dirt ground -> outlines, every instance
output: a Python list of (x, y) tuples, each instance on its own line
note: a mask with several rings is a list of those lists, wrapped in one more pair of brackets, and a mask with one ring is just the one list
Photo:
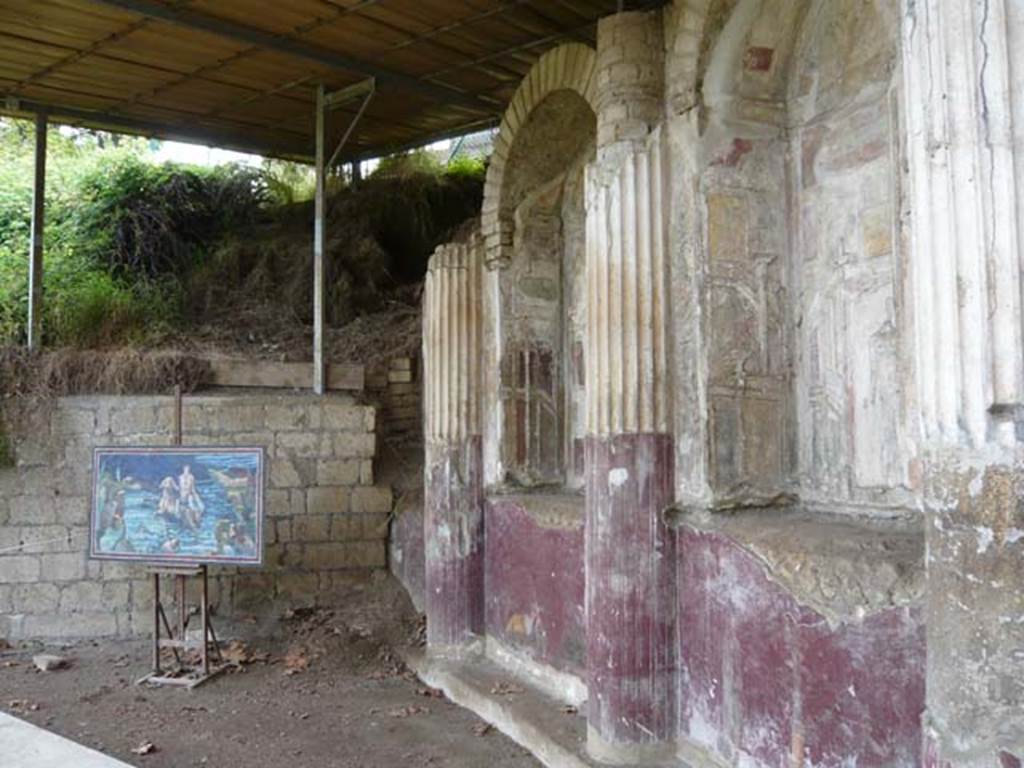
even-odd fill
[(401, 664), (397, 648), (421, 641), (423, 627), (400, 587), (389, 577), (354, 587), (337, 608), (286, 611), (278, 617), (249, 617), (231, 626), (227, 657), (234, 662), (233, 670), (192, 691), (134, 685), (134, 681), (150, 669), (150, 645), (144, 640), (79, 644), (45, 651), (69, 658), (68, 668), (40, 673), (31, 660), (41, 647), (24, 646), (0, 652), (0, 706), (5, 711), (133, 765), (148, 768), (184, 768), (197, 765), (213, 768), (389, 768), (393, 766), (448, 766), (452, 768), (526, 768), (540, 765), (526, 751), (419, 681)]

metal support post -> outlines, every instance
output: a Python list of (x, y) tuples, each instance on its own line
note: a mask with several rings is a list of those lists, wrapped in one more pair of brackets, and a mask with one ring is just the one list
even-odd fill
[(36, 114), (35, 158), (31, 236), (29, 260), (29, 291), (27, 341), (29, 349), (36, 349), (41, 346), (42, 334), (43, 275), (45, 183), (47, 147), (47, 132), (48, 122), (46, 114)]

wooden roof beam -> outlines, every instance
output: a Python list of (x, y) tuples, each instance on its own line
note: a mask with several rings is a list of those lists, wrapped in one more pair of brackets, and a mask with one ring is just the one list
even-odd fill
[(101, 111), (89, 110), (16, 97), (4, 97), (0, 93), (0, 113), (18, 117), (43, 114), (48, 116), (51, 121), (137, 135), (160, 137), (164, 139), (206, 144), (222, 148), (304, 162), (309, 162), (309, 152), (303, 147), (304, 141), (272, 143), (264, 143), (246, 136), (191, 126), (176, 126), (172, 124), (108, 114)]
[(199, 30), (261, 48), (287, 54), (333, 68), (374, 78), (380, 83), (385, 83), (432, 98), (443, 103), (455, 104), (492, 115), (496, 108), (494, 104), (475, 95), (438, 83), (426, 82), (416, 77), (358, 60), (324, 47), (183, 8), (175, 8), (153, 0), (91, 0), (97, 3), (191, 29)]

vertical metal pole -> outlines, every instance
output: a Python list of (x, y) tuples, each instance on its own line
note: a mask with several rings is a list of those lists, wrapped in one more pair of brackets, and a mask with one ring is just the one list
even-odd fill
[(324, 289), (325, 227), (326, 189), (325, 146), (325, 87), (321, 84), (317, 91), (316, 120), (316, 169), (314, 243), (314, 351), (313, 389), (315, 393), (322, 395), (325, 390), (324, 331)]
[(153, 657), (153, 671), (155, 675), (159, 675), (161, 671), (160, 654), (160, 642), (161, 638), (160, 619), (160, 612), (161, 608), (160, 597), (160, 578), (159, 573), (153, 572), (153, 596), (154, 604), (153, 614), (154, 634)]
[(30, 252), (29, 257), (29, 297), (27, 339), (29, 349), (36, 349), (41, 346), (43, 286), (43, 254), (45, 183), (47, 144), (47, 130), (48, 122), (45, 114), (37, 114), (36, 119), (35, 158)]
[(182, 644), (182, 651), (184, 655), (187, 652), (186, 637), (187, 618), (186, 617), (186, 582), (185, 575), (176, 575), (178, 598), (178, 623), (179, 639)]
[(202, 673), (204, 677), (209, 674), (209, 627), (208, 604), (208, 578), (207, 565), (201, 566), (201, 601), (201, 622), (202, 640), (201, 653)]
[(177, 384), (174, 390), (174, 414), (173, 418), (174, 430), (174, 446), (182, 446), (182, 394), (181, 385)]

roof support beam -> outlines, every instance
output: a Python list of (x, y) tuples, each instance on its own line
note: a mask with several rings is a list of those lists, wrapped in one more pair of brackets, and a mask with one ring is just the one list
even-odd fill
[(268, 32), (263, 30), (190, 10), (170, 7), (154, 0), (92, 0), (98, 3), (192, 29), (196, 29), (265, 49), (287, 54), (339, 70), (374, 78), (378, 81), (418, 93), (444, 103), (456, 104), (489, 114), (495, 112), (495, 106), (476, 96), (442, 84), (425, 82), (415, 77), (358, 60), (324, 47)]
[(29, 349), (38, 349), (42, 343), (43, 262), (44, 250), (43, 245), (44, 225), (45, 187), (48, 121), (45, 114), (37, 114), (36, 119), (33, 198), (32, 204), (31, 239), (29, 258), (29, 288), (27, 340)]
[[(325, 357), (325, 313), (326, 185), (327, 174), (360, 120), (375, 92), (375, 80), (371, 78), (329, 94), (322, 84), (318, 87), (317, 94), (315, 130), (316, 135), (315, 168), (314, 257), (313, 261), (314, 323), (314, 351), (313, 389), (315, 394), (323, 395), (326, 389), (327, 361)], [(327, 113), (360, 96), (364, 99), (330, 159), (326, 159), (327, 145)]]
[(315, 137), (316, 141), (315, 172), (314, 251), (313, 257), (314, 341), (313, 356), (314, 360), (313, 381), (313, 390), (316, 395), (325, 394), (326, 375), (325, 344), (325, 253), (326, 231), (326, 132), (327, 94), (322, 83), (317, 90)]
[(206, 129), (196, 126), (183, 126), (110, 114), (102, 111), (88, 110), (8, 96), (0, 92), (0, 113), (23, 118), (41, 114), (48, 114), (51, 121), (73, 125), (81, 125), (89, 128), (205, 144), (250, 153), (273, 156), (306, 163), (310, 161), (307, 141), (299, 138), (292, 141), (282, 139), (280, 144), (274, 145), (265, 144), (244, 135)]

